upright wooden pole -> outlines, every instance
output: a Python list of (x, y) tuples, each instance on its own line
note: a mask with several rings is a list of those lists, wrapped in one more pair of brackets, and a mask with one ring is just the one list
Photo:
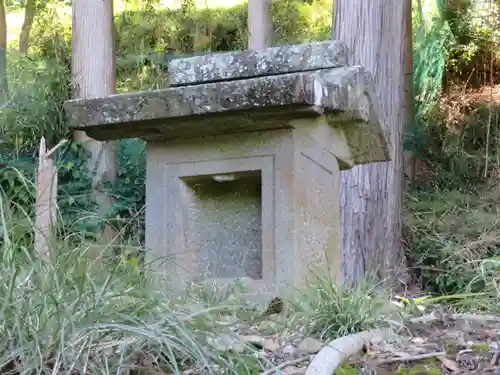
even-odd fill
[(253, 50), (259, 50), (264, 49), (272, 45), (272, 26), (271, 5), (270, 0), (249, 0), (248, 3), (248, 49)]
[[(115, 43), (114, 38), (115, 32), (112, 0), (72, 0), (72, 68), (74, 92), (74, 97), (99, 97), (115, 94), (116, 84)], [(99, 142), (90, 138), (83, 132), (75, 132), (74, 139), (83, 142), (90, 153), (89, 168), (93, 177), (93, 191), (102, 218), (111, 209), (114, 203), (112, 198), (107, 193), (105, 187), (106, 182), (113, 181), (116, 177), (118, 167), (117, 156), (117, 142)], [(117, 236), (116, 231), (109, 225), (105, 225), (102, 241), (107, 245), (115, 241)]]

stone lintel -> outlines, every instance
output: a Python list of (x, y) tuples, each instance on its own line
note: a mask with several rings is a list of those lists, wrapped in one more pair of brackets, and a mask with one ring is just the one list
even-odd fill
[(169, 63), (168, 74), (171, 87), (223, 81), (289, 73), (322, 69), (328, 69), (345, 66), (347, 62), (348, 49), (342, 41), (327, 41), (304, 44), (279, 46), (257, 51), (239, 51), (201, 55), (185, 58), (174, 59)]
[(83, 130), (92, 138), (102, 141), (124, 138), (142, 138), (146, 140), (169, 140), (292, 127), (293, 120), (303, 118), (325, 116), (329, 124), (343, 132), (352, 154), (354, 164), (388, 160), (388, 151), (382, 123), (378, 117), (371, 76), (361, 67), (356, 66), (255, 78), (251, 79), (180, 87), (97, 98), (85, 98), (68, 101), (64, 106), (69, 126), (75, 130)]

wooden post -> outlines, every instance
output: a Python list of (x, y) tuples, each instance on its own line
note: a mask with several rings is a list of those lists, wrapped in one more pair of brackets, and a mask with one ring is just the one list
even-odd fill
[[(115, 31), (112, 0), (72, 0), (72, 58), (73, 94), (75, 98), (100, 97), (116, 94)], [(77, 131), (73, 134), (75, 140), (83, 143), (90, 156), (88, 168), (92, 173), (92, 184), (94, 196), (102, 219), (112, 209), (114, 203), (113, 197), (106, 192), (105, 183), (112, 182), (116, 179), (118, 168), (117, 152), (120, 143), (116, 141), (100, 142), (89, 138), (84, 131)], [(119, 234), (112, 225), (106, 222), (101, 240), (105, 246), (110, 244), (117, 245)]]
[(45, 139), (43, 136), (40, 141), (39, 156), (39, 162), (37, 172), (36, 190), (37, 188), (36, 201), (35, 234), (35, 249), (41, 258), (50, 258), (50, 244), (56, 224), (57, 216), (57, 171), (53, 164), (52, 156), (55, 151), (67, 142), (66, 140), (61, 141), (54, 147), (47, 152)]
[(273, 45), (272, 37), (273, 31), (272, 27), (271, 4), (271, 0), (248, 0), (248, 16), (247, 20), (248, 30), (248, 50), (261, 50)]

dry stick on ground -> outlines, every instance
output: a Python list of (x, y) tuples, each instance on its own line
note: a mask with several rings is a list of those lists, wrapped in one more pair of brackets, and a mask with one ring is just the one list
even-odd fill
[[(464, 314), (453, 314), (447, 315), (444, 317), (452, 321), (469, 321), (477, 323), (491, 322), (500, 323), (500, 318), (492, 315), (488, 315), (474, 314), (462, 313)], [(439, 315), (432, 315), (425, 315), (420, 317), (412, 318), (409, 322), (413, 324), (421, 324), (425, 325), (439, 322), (443, 321), (443, 316)]]
[(379, 361), (376, 362), (377, 365), (383, 364), (387, 364), (399, 362), (408, 362), (417, 361), (425, 359), (438, 357), (442, 357), (446, 356), (446, 352), (442, 351), (441, 352), (437, 352), (427, 353), (415, 355), (407, 355), (399, 357), (395, 357), (389, 358)]
[(312, 355), (308, 355), (292, 360), (286, 361), (273, 368), (260, 373), (260, 375), (270, 375), (277, 371), (278, 370), (284, 369), (286, 367), (291, 366), (311, 360), (314, 356)]

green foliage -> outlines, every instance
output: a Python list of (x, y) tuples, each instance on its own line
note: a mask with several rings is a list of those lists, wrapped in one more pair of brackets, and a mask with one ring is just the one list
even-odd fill
[[(184, 2), (180, 10), (142, 10), (126, 11), (117, 16), (117, 51), (118, 55), (125, 58), (137, 53), (165, 52), (170, 47), (180, 52), (236, 50), (245, 48), (248, 39), (247, 22), (247, 5), (243, 4), (232, 7), (197, 9)], [(331, 19), (331, 5), (326, 1), (319, 1), (309, 4), (296, 0), (291, 0), (283, 2), (273, 2), (274, 29), (276, 37), (276, 44), (290, 43), (302, 41), (328, 39)]]
[(206, 373), (253, 374), (263, 371), (259, 361), (250, 359), (251, 349), (247, 351), (250, 355), (232, 356), (221, 352), (209, 339), (215, 334), (231, 334), (225, 329), (213, 325), (216, 315), (223, 309), (214, 307), (198, 310), (176, 304), (164, 290), (155, 288), (151, 281), (107, 262), (106, 258), (81, 242), (77, 246), (63, 242), (52, 248), (52, 262), (47, 262), (37, 258), (14, 243), (2, 247), (0, 263), (0, 339), (5, 343), (0, 350), (0, 373), (73, 373), (116, 374), (125, 368), (136, 373), (147, 368), (148, 372), (178, 374), (189, 368), (197, 368)]
[(68, 135), (62, 116), (62, 104), (70, 97), (69, 70), (64, 65), (58, 64), (57, 60), (47, 59), (46, 61), (34, 60), (30, 58), (19, 58), (15, 64), (10, 64), (10, 88), (12, 93), (12, 99), (0, 110), (0, 129), (2, 153), (21, 154), (32, 154), (37, 150), (41, 136), (45, 136), (49, 144), (53, 145)]
[(87, 166), (88, 154), (83, 145), (73, 142), (68, 149), (63, 151), (62, 155), (56, 161), (58, 173), (58, 203), (62, 235), (67, 236), (78, 234), (78, 240), (85, 239), (95, 239), (95, 236), (102, 227), (104, 223), (103, 219), (96, 216), (97, 205), (92, 194), (92, 178)]
[[(486, 64), (484, 60), (497, 50), (497, 46), (492, 41), (498, 26), (495, 16), (497, 11), (496, 4), (481, 6), (480, 1), (456, 0), (447, 2), (441, 0), (436, 1), (437, 11), (420, 14), (418, 3), (414, 4), (414, 21), (414, 83), (416, 122), (405, 140), (405, 148), (426, 159), (439, 163), (450, 158), (448, 153), (453, 155), (452, 160), (455, 165), (457, 151), (462, 147), (468, 148), (459, 156), (465, 159), (469, 171), (477, 171), (465, 155), (476, 154), (479, 148), (485, 146), (485, 137), (473, 138), (473, 133), (482, 132), (487, 116), (483, 116), (479, 121), (462, 121), (468, 125), (457, 131), (450, 131), (450, 118), (444, 118), (448, 109), (441, 101), (443, 92), (458, 79), (458, 85), (465, 90), (468, 86), (476, 83), (474, 77), (478, 76)], [(457, 179), (465, 177), (466, 173), (462, 173)], [(494, 70), (498, 63), (493, 62)], [(457, 111), (456, 107), (448, 110)], [(438, 154), (440, 160), (435, 160)], [(492, 136), (489, 141), (496, 139)]]
[[(476, 80), (475, 77), (471, 77), (470, 73), (474, 70), (484, 71), (488, 60), (493, 56), (498, 55), (499, 50), (498, 45), (495, 41), (498, 36), (499, 20), (500, 9), (498, 8), (499, 2), (495, 0), (483, 1), (461, 0), (454, 0), (453, 4), (449, 5), (443, 9), (442, 16), (448, 23), (456, 41), (453, 46), (449, 49), (449, 58), (447, 62), (447, 67), (452, 79), (458, 76), (462, 80), (473, 78), (471, 84), (476, 85), (483, 79)], [(496, 67), (498, 63), (494, 62), (493, 66)]]
[(292, 302), (296, 311), (296, 318), (301, 321), (307, 331), (327, 341), (340, 337), (365, 330), (387, 326), (390, 311), (386, 308), (389, 300), (388, 295), (383, 295), (381, 286), (368, 279), (353, 288), (338, 289), (328, 276), (317, 274), (305, 289), (299, 291), (296, 299)]
[(31, 59), (37, 61), (47, 61), (52, 63), (55, 70), (56, 66), (68, 75), (70, 71), (71, 55), (71, 28), (68, 19), (64, 19), (60, 17), (55, 7), (46, 7), (43, 11), (37, 15), (30, 37), (30, 43)]
[(33, 166), (31, 161), (17, 159), (13, 163), (9, 160), (11, 166), (3, 165), (0, 169), (0, 208), (3, 215), (0, 221), (0, 225), (3, 230), (0, 233), (0, 246), (4, 246), (12, 241), (18, 242), (19, 246), (26, 247), (30, 246), (33, 240), (33, 232), (29, 229), (33, 227), (32, 222), (34, 217), (35, 197), (34, 174)]
[(116, 180), (110, 187), (109, 193), (115, 198), (116, 203), (110, 213), (108, 218), (109, 222), (113, 223), (114, 227), (119, 229), (123, 237), (134, 245), (144, 245), (144, 226), (145, 184), (145, 172), (146, 168), (145, 151), (145, 142), (135, 139), (131, 140), (123, 140), (120, 142), (119, 161), (120, 166)]
[[(497, 173), (499, 157), (499, 109), (481, 101), (467, 89), (486, 83), (477, 77), (484, 77), (483, 68), (490, 65), (489, 58), (498, 48), (491, 43), (498, 27), (496, 14), (498, 2), (482, 9), (479, 1), (440, 1), (436, 2), (438, 11), (433, 14), (418, 14), (419, 23), (414, 30), (414, 87), (416, 99), (416, 125), (405, 141), (405, 147), (412, 150), (432, 174), (426, 184), (416, 184), (406, 200), (407, 208), (406, 222), (407, 240), (410, 245), (408, 256), (410, 263), (416, 270), (424, 287), (436, 293), (480, 292), (488, 288), (488, 282), (482, 277), (486, 260), (497, 257), (500, 250), (496, 239), (498, 229), (496, 208), (499, 198), (488, 185), (497, 186)], [(494, 70), (498, 62), (492, 61)]]
[[(76, 143), (72, 143), (69, 149), (63, 151), (55, 160), (58, 172), (58, 214), (62, 236), (69, 237), (78, 236), (77, 240), (94, 238), (96, 234), (103, 224), (103, 220), (95, 216), (96, 205), (91, 193), (91, 178), (86, 165), (87, 154), (83, 147)], [(4, 167), (0, 169), (0, 180), (1, 196), (4, 201), (4, 209), (8, 213), (9, 221), (1, 224), (8, 228), (10, 242), (14, 242), (25, 248), (30, 248), (33, 238), (34, 211), (36, 194), (35, 179), (35, 168), (37, 161), (36, 157), (25, 156), (16, 158), (8, 158), (5, 162)], [(0, 237), (0, 244), (5, 243), (6, 238)], [(0, 163), (3, 161), (0, 154)]]
[[(484, 187), (489, 184), (496, 185), (495, 176), (499, 158), (499, 109), (488, 105), (475, 103), (473, 107), (467, 106), (468, 96), (465, 89), (472, 72), (465, 70), (471, 61), (481, 55), (481, 48), (476, 48), (480, 43), (472, 37), (473, 31), (464, 31), (465, 24), (472, 25), (470, 14), (466, 12), (466, 18), (454, 22), (449, 28), (431, 28), (426, 40), (428, 53), (416, 42), (415, 67), (415, 91), (421, 95), (417, 107), (417, 130), (410, 136), (416, 147), (417, 155), (427, 164), (433, 175), (430, 188), (412, 192), (407, 200), (407, 239), (411, 246), (408, 255), (410, 262), (418, 272), (424, 287), (436, 293), (459, 293), (463, 291), (479, 292), (489, 287), (484, 277), (479, 277), (486, 260), (499, 255), (499, 245), (496, 239), (498, 229), (496, 208), (498, 197)], [(451, 72), (468, 81), (459, 83), (459, 93), (444, 95), (442, 88), (443, 76)], [(435, 22), (444, 26), (451, 22), (449, 13), (441, 12)], [(424, 88), (430, 85), (430, 91)]]
[(500, 227), (498, 220), (497, 201), (496, 195), (479, 196), (477, 191), (444, 190), (440, 189), (430, 192), (415, 193), (407, 198), (408, 215), (406, 222), (408, 230), (408, 239), (412, 245), (411, 251), (408, 255), (411, 263), (415, 265), (422, 280), (422, 285), (431, 291), (440, 294), (455, 294), (465, 290), (469, 292), (478, 292), (483, 290), (485, 286), (484, 279), (477, 277), (485, 259), (496, 257), (500, 255), (500, 244), (498, 234)]
[[(155, 10), (147, 7), (140, 10), (132, 10), (121, 13), (116, 17), (117, 39), (117, 63), (119, 79), (119, 91), (126, 91), (166, 87), (165, 69), (165, 53), (171, 51), (178, 53), (238, 50), (245, 49), (248, 37), (247, 24), (247, 4), (242, 4), (234, 7), (197, 9), (188, 2), (183, 2), (183, 6), (177, 10)], [(331, 11), (331, 3), (325, 0), (314, 2), (310, 4), (295, 0), (273, 2), (275, 42), (279, 44), (328, 39), (330, 35)]]
[(449, 46), (450, 46), (453, 40), (453, 35), (450, 30), (448, 24), (439, 14), (435, 16), (430, 15), (427, 19), (424, 14), (419, 14), (419, 25), (414, 31), (414, 36), (413, 55), (414, 61), (413, 86), (415, 101), (415, 121), (410, 133), (406, 135), (404, 146), (406, 150), (410, 150), (417, 154), (421, 153), (428, 149), (429, 137), (432, 137), (426, 127), (425, 117), (432, 106), (435, 102), (441, 89), (443, 76), (445, 72)]

